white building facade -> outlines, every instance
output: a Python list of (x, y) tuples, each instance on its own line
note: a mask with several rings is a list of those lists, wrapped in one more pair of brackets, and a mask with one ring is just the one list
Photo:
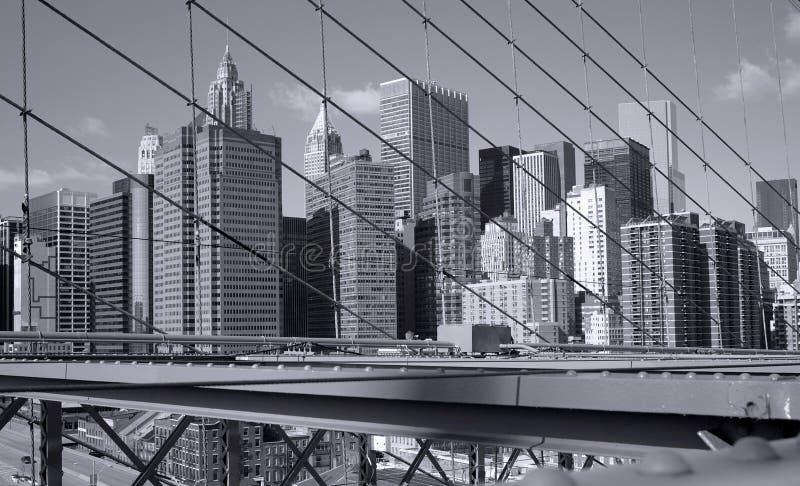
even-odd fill
[(138, 174), (153, 174), (153, 166), (157, 151), (161, 148), (162, 142), (162, 138), (158, 133), (157, 129), (147, 124), (145, 127), (145, 132), (140, 142), (138, 153)]
[(554, 153), (545, 151), (537, 151), (514, 157), (513, 174), (514, 214), (518, 221), (520, 232), (533, 236), (535, 227), (541, 218), (541, 211), (552, 209), (559, 203), (560, 185), (559, 165), (558, 158)]
[(769, 287), (775, 289), (779, 288), (787, 282), (794, 282), (797, 277), (797, 268), (798, 264), (797, 249), (792, 237), (788, 231), (781, 231), (771, 227), (759, 227), (756, 231), (748, 232), (746, 236), (748, 240), (752, 241), (763, 254), (763, 261), (769, 266), (767, 270), (769, 274)]

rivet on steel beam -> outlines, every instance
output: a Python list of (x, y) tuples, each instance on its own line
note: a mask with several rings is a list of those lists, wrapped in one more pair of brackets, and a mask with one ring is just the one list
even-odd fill
[(212, 363), (207, 363), (206, 366), (207, 367), (211, 368), (212, 367), (215, 365)]
[(131, 365), (137, 365), (138, 363), (137, 361), (133, 361), (132, 360)]
[(373, 367), (371, 366), (366, 366), (364, 369), (365, 372), (369, 372), (373, 371)]
[(231, 363), (229, 365), (228, 363), (228, 368), (234, 368), (235, 366), (235, 364)]
[(170, 361), (171, 362), (167, 362), (166, 365), (167, 366), (173, 366), (174, 363)]
[(285, 365), (283, 364), (279, 364), (278, 366), (277, 364), (277, 369), (279, 370), (283, 370), (285, 369)]
[(724, 374), (719, 372), (717, 372), (713, 374), (714, 379), (715, 379), (719, 380), (724, 378)]
[(577, 372), (574, 370), (568, 370), (566, 373), (567, 376), (577, 376)]
[(341, 366), (337, 365), (332, 368), (333, 371), (341, 371)]
[(747, 380), (751, 378), (751, 376), (750, 374), (745, 372), (740, 374), (739, 377), (742, 380)]
[(661, 377), (667, 379), (672, 377), (672, 373), (670, 372), (666, 371), (661, 373)]
[(313, 369), (314, 368), (310, 365), (306, 365), (302, 368), (306, 371), (312, 371)]
[(404, 373), (408, 371), (407, 367), (403, 367), (399, 368), (399, 370), (401, 373)]
[(153, 362), (151, 361), (147, 363), (148, 366), (152, 366), (153, 364)]
[(193, 365), (193, 363), (189, 362), (187, 362), (186, 365), (188, 367), (192, 367)]
[(691, 473), (691, 468), (686, 459), (676, 452), (668, 450), (659, 450), (648, 454), (637, 464), (637, 471), (641, 474), (651, 476), (676, 476)]
[(526, 475), (524, 482), (531, 486), (576, 486), (576, 482), (567, 472), (554, 469), (540, 469)]
[(688, 379), (692, 379), (696, 378), (696, 373), (694, 372), (690, 372), (686, 374), (686, 378)]
[(640, 378), (646, 378), (648, 375), (649, 374), (645, 371), (641, 371), (636, 375)]
[(779, 381), (781, 377), (779, 374), (775, 373), (771, 374), (770, 373), (769, 377), (771, 381)]
[(733, 459), (744, 462), (770, 461), (779, 459), (778, 455), (772, 446), (764, 439), (760, 437), (751, 436), (745, 437), (737, 441), (729, 451), (729, 454)]
[(118, 365), (122, 363), (120, 362), (122, 361), (118, 360), (113, 363), (116, 365)]
[(445, 369), (440, 367), (435, 370), (440, 373), (445, 373)]
[(606, 370), (605, 370), (601, 372), (601, 376), (606, 377), (610, 376), (611, 375), (610, 371)]
[(91, 362), (91, 360), (85, 360), (84, 363), (86, 364), (90, 364)]
[(258, 367), (261, 366), (257, 363), (254, 364), (250, 367), (254, 369), (260, 368)]

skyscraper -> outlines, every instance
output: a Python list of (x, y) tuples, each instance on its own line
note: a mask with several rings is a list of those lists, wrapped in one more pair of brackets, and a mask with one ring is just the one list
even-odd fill
[[(800, 242), (799, 236), (800, 230), (797, 211), (800, 211), (798, 204), (798, 188), (796, 179), (779, 179), (766, 182), (762, 181), (756, 181), (756, 191), (757, 207), (760, 213), (757, 218), (759, 227), (777, 225), (779, 230), (789, 231), (796, 243)], [(787, 199), (792, 205), (786, 203)]]
[(649, 150), (636, 140), (626, 139), (627, 143), (616, 139), (596, 141), (584, 144), (585, 151), (594, 156), (601, 167), (594, 167), (591, 157), (585, 156), (584, 175), (586, 187), (591, 184), (604, 185), (613, 189), (616, 196), (616, 201), (619, 208), (619, 222), (624, 225), (632, 218), (645, 219), (653, 213), (653, 201), (650, 175)]
[[(429, 109), (433, 111), (433, 143), (435, 147), (437, 173), (440, 178), (449, 174), (469, 170), (469, 131), (464, 122), (468, 122), (468, 98), (466, 94), (446, 88), (432, 82), (431, 95), (454, 114), (449, 113), (439, 103), (433, 102), (430, 106), (426, 96), (427, 82), (403, 78), (381, 83), (380, 112), (381, 137), (431, 174), (434, 172), (431, 145), (431, 127)], [(426, 195), (426, 185), (430, 178), (421, 169), (414, 167), (390, 146), (382, 143), (381, 150), (381, 161), (394, 169), (394, 188), (396, 213), (400, 216), (407, 212), (414, 217), (423, 210), (423, 200)]]
[[(664, 176), (653, 171), (653, 175), (655, 179), (654, 192), (654, 205), (657, 211), (662, 214), (677, 213), (685, 210), (685, 195), (681, 192), (675, 186), (685, 189), (685, 176), (679, 169), (678, 158), (678, 141), (674, 133), (678, 132), (676, 105), (670, 100), (651, 101), (649, 105), (643, 102), (653, 114), (666, 124), (669, 130), (656, 120), (649, 120), (647, 111), (638, 103), (622, 103), (618, 105), (619, 125), (619, 132), (622, 137), (634, 139), (650, 149), (650, 162), (671, 179), (675, 185), (669, 182)], [(650, 142), (652, 128), (652, 148)]]
[[(283, 291), (283, 325), (282, 336), (307, 336), (308, 289), (303, 283), (282, 273), (281, 280)], [(306, 219), (302, 217), (290, 217), (284, 216), (282, 220), (283, 227), (281, 234), (282, 241), (281, 248), (282, 265), (287, 270), (302, 279), (307, 279), (304, 257), (308, 240), (307, 238)]]
[(512, 157), (520, 155), (520, 149), (507, 145), (499, 147), (493, 147), (479, 150), (479, 165), (481, 209), (487, 216), (481, 215), (481, 228), (483, 229), (488, 221), (488, 217), (495, 218), (506, 215), (514, 216), (513, 165)]
[[(325, 173), (326, 168), (325, 157), (325, 140), (323, 134), (325, 130), (324, 108), (321, 104), (319, 113), (314, 124), (308, 134), (306, 139), (304, 151), (304, 175), (308, 178), (314, 178)], [(328, 119), (327, 127), (328, 149), (329, 158), (339, 156), (343, 154), (343, 150), (341, 137), (338, 132)], [(307, 190), (317, 190), (312, 188), (307, 188)]]
[[(337, 206), (333, 210), (334, 260), (339, 301), (394, 338), (397, 334), (397, 322), (395, 242), (348, 210)], [(364, 149), (357, 156), (339, 157), (331, 161), (330, 170), (332, 193), (350, 207), (369, 217), (378, 227), (391, 234), (394, 230), (393, 183), (391, 167), (372, 159), (368, 150)], [(309, 228), (309, 244), (321, 249), (327, 248), (326, 254), (330, 254), (329, 207), (327, 198), (319, 191), (309, 193), (306, 206)], [(309, 337), (330, 337), (335, 336), (333, 309), (329, 302), (309, 291)], [(386, 336), (345, 310), (340, 310), (340, 337), (378, 338)], [(317, 266), (326, 268), (310, 268), (308, 275), (311, 284), (323, 291), (323, 287), (331, 288), (332, 278), (328, 261), (320, 259)], [(325, 181), (328, 177), (320, 176), (316, 180)]]
[[(448, 271), (461, 284), (475, 283), (480, 280), (481, 271), (480, 254), (480, 215), (478, 211), (442, 186), (437, 187), (429, 180), (422, 212), (419, 217), (416, 244), (422, 254)], [(416, 281), (417, 305), (423, 315), (417, 315), (417, 328), (421, 336), (432, 337), (438, 324), (461, 324), (461, 307), (462, 288), (449, 277), (437, 284), (437, 273), (428, 265), (420, 262)], [(479, 207), (478, 177), (468, 172), (456, 172), (443, 177), (442, 182), (455, 191), (463, 198)], [(439, 217), (441, 242), (436, 230), (436, 190), (439, 196)], [(437, 245), (441, 245), (441, 262), (439, 249)], [(435, 314), (429, 313), (430, 309), (435, 309)]]
[[(241, 136), (222, 126), (209, 125), (198, 131), (196, 148), (197, 212), (201, 217), (243, 243), (273, 258), (280, 250), (282, 219), (282, 176), (281, 167), (282, 147), (281, 138), (251, 130), (239, 129)], [(199, 332), (206, 335), (251, 336), (279, 336), (283, 327), (281, 274), (275, 266), (267, 265), (238, 249), (228, 248), (234, 244), (205, 225), (199, 225), (198, 273), (195, 282), (195, 310)]]
[(145, 127), (145, 132), (140, 142), (138, 154), (138, 173), (143, 174), (153, 174), (153, 165), (157, 151), (161, 148), (162, 138), (158, 133), (156, 128), (146, 124)]
[(622, 252), (623, 297), (623, 312), (638, 328), (634, 328), (630, 322), (623, 322), (625, 345), (703, 346), (707, 341), (708, 319), (701, 309), (703, 304), (700, 282), (705, 262), (700, 259), (699, 218), (695, 213), (667, 215), (670, 224), (654, 216), (638, 222), (633, 221), (622, 227), (622, 244), (635, 258), (626, 252)]
[[(559, 195), (565, 199), (567, 194), (576, 183), (575, 147), (571, 143), (564, 141), (536, 144), (533, 150), (540, 150), (554, 153), (558, 159), (559, 165), (560, 187)], [(566, 212), (569, 209), (560, 201), (556, 207), (559, 212), (559, 218), (552, 218), (555, 224), (554, 233), (557, 236), (564, 236), (567, 234), (566, 225)]]
[[(87, 233), (89, 228), (89, 206), (98, 197), (92, 193), (74, 191), (64, 188), (30, 199), (30, 220), (32, 228), (37, 228), (35, 232), (48, 248), (54, 248), (57, 259), (57, 274), (84, 288), (90, 288), (90, 267), (88, 247), (89, 237)], [(57, 331), (72, 332), (90, 332), (91, 308), (89, 298), (83, 293), (63, 283), (58, 283)], [(74, 347), (75, 351), (87, 351), (86, 345), (76, 343)]]
[(796, 246), (792, 237), (788, 232), (775, 229), (771, 227), (761, 227), (747, 234), (747, 239), (753, 242), (763, 254), (763, 262), (770, 266), (766, 270), (769, 276), (769, 288), (777, 289), (787, 282), (794, 282), (797, 277), (798, 261), (798, 255)]
[(711, 223), (705, 223), (700, 227), (701, 261), (705, 266), (701, 288), (704, 294), (703, 298), (708, 312), (714, 319), (709, 325), (710, 329), (707, 345), (716, 348), (738, 347), (751, 348), (763, 347), (763, 314), (760, 301), (768, 285), (769, 280), (764, 266), (758, 264), (759, 252), (753, 243), (745, 239), (745, 225), (737, 221), (720, 221)]
[(542, 211), (554, 208), (559, 203), (560, 181), (558, 159), (553, 152), (537, 151), (514, 157), (513, 175), (513, 196), (514, 214), (518, 222), (520, 231), (525, 234), (533, 235)]
[[(122, 179), (114, 182), (112, 195), (98, 199), (90, 205), (90, 241), (89, 248), (91, 281), (97, 295), (148, 322), (152, 322), (152, 306), (149, 294), (152, 288), (152, 266), (150, 249), (152, 233), (148, 215), (152, 199), (148, 191), (129, 179)], [(94, 332), (149, 332), (148, 328), (134, 321), (125, 315), (98, 302), (94, 302)], [(94, 347), (99, 352), (119, 352), (144, 351), (144, 346), (135, 347), (128, 343), (117, 344), (101, 343)], [(152, 187), (152, 175), (140, 174), (139, 179)], [(139, 219), (143, 211), (145, 219)]]
[(574, 211), (568, 212), (568, 223), (569, 235), (572, 239), (575, 271), (574, 276), (582, 284), (600, 297), (608, 297), (621, 294), (622, 288), (621, 265), (621, 250), (597, 229), (597, 226), (619, 242), (619, 210), (615, 203), (614, 190), (606, 186), (591, 186), (587, 187), (575, 186), (566, 199), (579, 212), (589, 218), (593, 225), (582, 218)]
[[(227, 46), (218, 68), (216, 80), (211, 83), (209, 89), (207, 110), (228, 125), (235, 129), (252, 129), (252, 90), (245, 89), (244, 82), (238, 78), (238, 71)], [(205, 125), (212, 125), (218, 123), (208, 115)]]
[[(13, 330), (14, 317), (14, 312), (19, 310), (14, 308), (14, 278), (15, 258), (9, 253), (0, 249), (0, 331), (9, 331)], [(6, 248), (13, 250), (15, 237), (24, 232), (23, 218), (19, 217), (8, 216), (0, 219), (0, 244)]]

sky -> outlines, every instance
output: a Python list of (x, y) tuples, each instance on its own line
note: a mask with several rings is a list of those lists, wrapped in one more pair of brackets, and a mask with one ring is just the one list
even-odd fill
[[(800, 85), (800, 13), (785, 0), (774, 0), (776, 31), (784, 95), (788, 147), (784, 146), (768, 1), (737, 0), (736, 11), (741, 43), (747, 131), (740, 98), (736, 45), (730, 0), (696, 0), (693, 7), (704, 120), (747, 159), (768, 179), (787, 177), (786, 152), (793, 177), (800, 174)], [(135, 172), (137, 148), (147, 122), (167, 134), (190, 119), (190, 109), (184, 102), (39, 3), (27, 1), (29, 106), (34, 112), (128, 170)], [(204, 101), (227, 41), (243, 81), (253, 88), (255, 128), (282, 137), (284, 162), (302, 171), (304, 140), (319, 108), (319, 98), (232, 34), (228, 40), (222, 27), (199, 10), (193, 11), (197, 98)], [(183, 0), (49, 0), (58, 7), (187, 95), (190, 91), (187, 9)], [(299, 0), (199, 0), (202, 4), (276, 58), (319, 89), (322, 80), (319, 15), (308, 1)], [(442, 85), (469, 94), (470, 123), (495, 145), (517, 144), (516, 116), (513, 96), (441, 35), (430, 32), (431, 77)], [(421, 19), (399, 0), (327, 0), (326, 9), (411, 76), (425, 79), (425, 41)], [(643, 0), (644, 44), (649, 67), (695, 111), (698, 107), (689, 30), (688, 0)], [(331, 97), (378, 132), (378, 84), (401, 76), (327, 20), (325, 24), (328, 87)], [(107, 195), (119, 174), (33, 121), (29, 128), (31, 197), (64, 187)], [(510, 0), (517, 44), (581, 99), (586, 96), (581, 54), (522, 0)], [(428, 16), (506, 82), (513, 83), (511, 54), (507, 43), (457, 0), (429, 0)], [(582, 108), (520, 55), (517, 59), (520, 94), (579, 144), (589, 140), (588, 122)], [(0, 101), (0, 215), (19, 215), (24, 193), (22, 123), (17, 111)], [(0, 2), (0, 93), (21, 102), (21, 40), (18, 2)], [(643, 53), (637, 0), (584, 0), (585, 8), (636, 55)], [(646, 99), (643, 71), (596, 27), (587, 21), (584, 34), (588, 51), (640, 99)], [(633, 101), (596, 68), (588, 68), (590, 104), (612, 126), (617, 127), (617, 104)], [(706, 158), (746, 196), (750, 195), (748, 170), (734, 154), (706, 132)], [(715, 216), (753, 223), (747, 204), (709, 172), (711, 208)], [(346, 154), (366, 148), (379, 158), (379, 141), (332, 108), (331, 120), (340, 132)], [(529, 0), (572, 37), (580, 40), (579, 12), (570, 0)], [(523, 147), (565, 138), (527, 108), (521, 110)], [(706, 185), (701, 162), (684, 147), (679, 148), (679, 167), (686, 175), (688, 192), (706, 205)], [(304, 216), (304, 185), (300, 179), (284, 171), (283, 196), (284, 215)], [(503, 31), (508, 31), (507, 1), (466, 0)], [(699, 130), (695, 118), (678, 106), (678, 134), (701, 154)], [(477, 151), (489, 144), (471, 133), (470, 168), (477, 174)], [(648, 83), (651, 99), (673, 99), (652, 80)], [(593, 122), (594, 139), (608, 138), (612, 135)], [(421, 10), (423, 0), (408, 0)]]

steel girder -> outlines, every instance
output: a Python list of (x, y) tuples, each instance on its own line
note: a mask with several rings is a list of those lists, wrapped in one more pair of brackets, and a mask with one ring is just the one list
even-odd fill
[(158, 466), (163, 460), (177, 441), (179, 440), (183, 433), (192, 421), (192, 417), (188, 415), (184, 415), (151, 460), (132, 484), (132, 486), (143, 486), (156, 472)]
[(420, 441), (418, 438), (418, 442), (420, 445), (420, 449), (404, 475), (400, 482), (400, 486), (408, 486), (411, 482), (415, 474), (422, 462), (425, 458), (432, 444), (430, 440)]
[(319, 486), (327, 486), (325, 482), (321, 477), (316, 470), (308, 461), (309, 458), (327, 431), (321, 429), (316, 431), (312, 436), (309, 441), (306, 448), (301, 452), (290, 438), (280, 426), (274, 425), (271, 428), (278, 433), (289, 448), (297, 458), (291, 469), (283, 479), (281, 486), (290, 486), (295, 478), (303, 468), (307, 469)]
[(40, 455), (40, 485), (45, 486), (60, 486), (62, 482), (62, 443), (61, 439), (62, 425), (62, 414), (61, 403), (56, 401), (42, 400), (40, 404), (41, 413), (40, 430), (41, 434), (39, 451)]
[(376, 456), (375, 451), (371, 450), (370, 443), (370, 436), (366, 434), (357, 434), (358, 448), (358, 486), (377, 486), (377, 479)]
[(505, 464), (498, 478), (498, 482), (505, 482), (508, 478), (521, 452), (521, 448), (514, 448), (512, 451), (508, 460)]
[(223, 477), (221, 479), (221, 483), (227, 486), (239, 486), (241, 477), (241, 439), (239, 422), (232, 420), (221, 420), (222, 429), (220, 438), (222, 446)]
[(485, 484), (485, 456), (484, 458), (485, 451), (484, 447), (479, 444), (471, 443), (469, 451), (469, 484), (474, 484), (481, 485)]

